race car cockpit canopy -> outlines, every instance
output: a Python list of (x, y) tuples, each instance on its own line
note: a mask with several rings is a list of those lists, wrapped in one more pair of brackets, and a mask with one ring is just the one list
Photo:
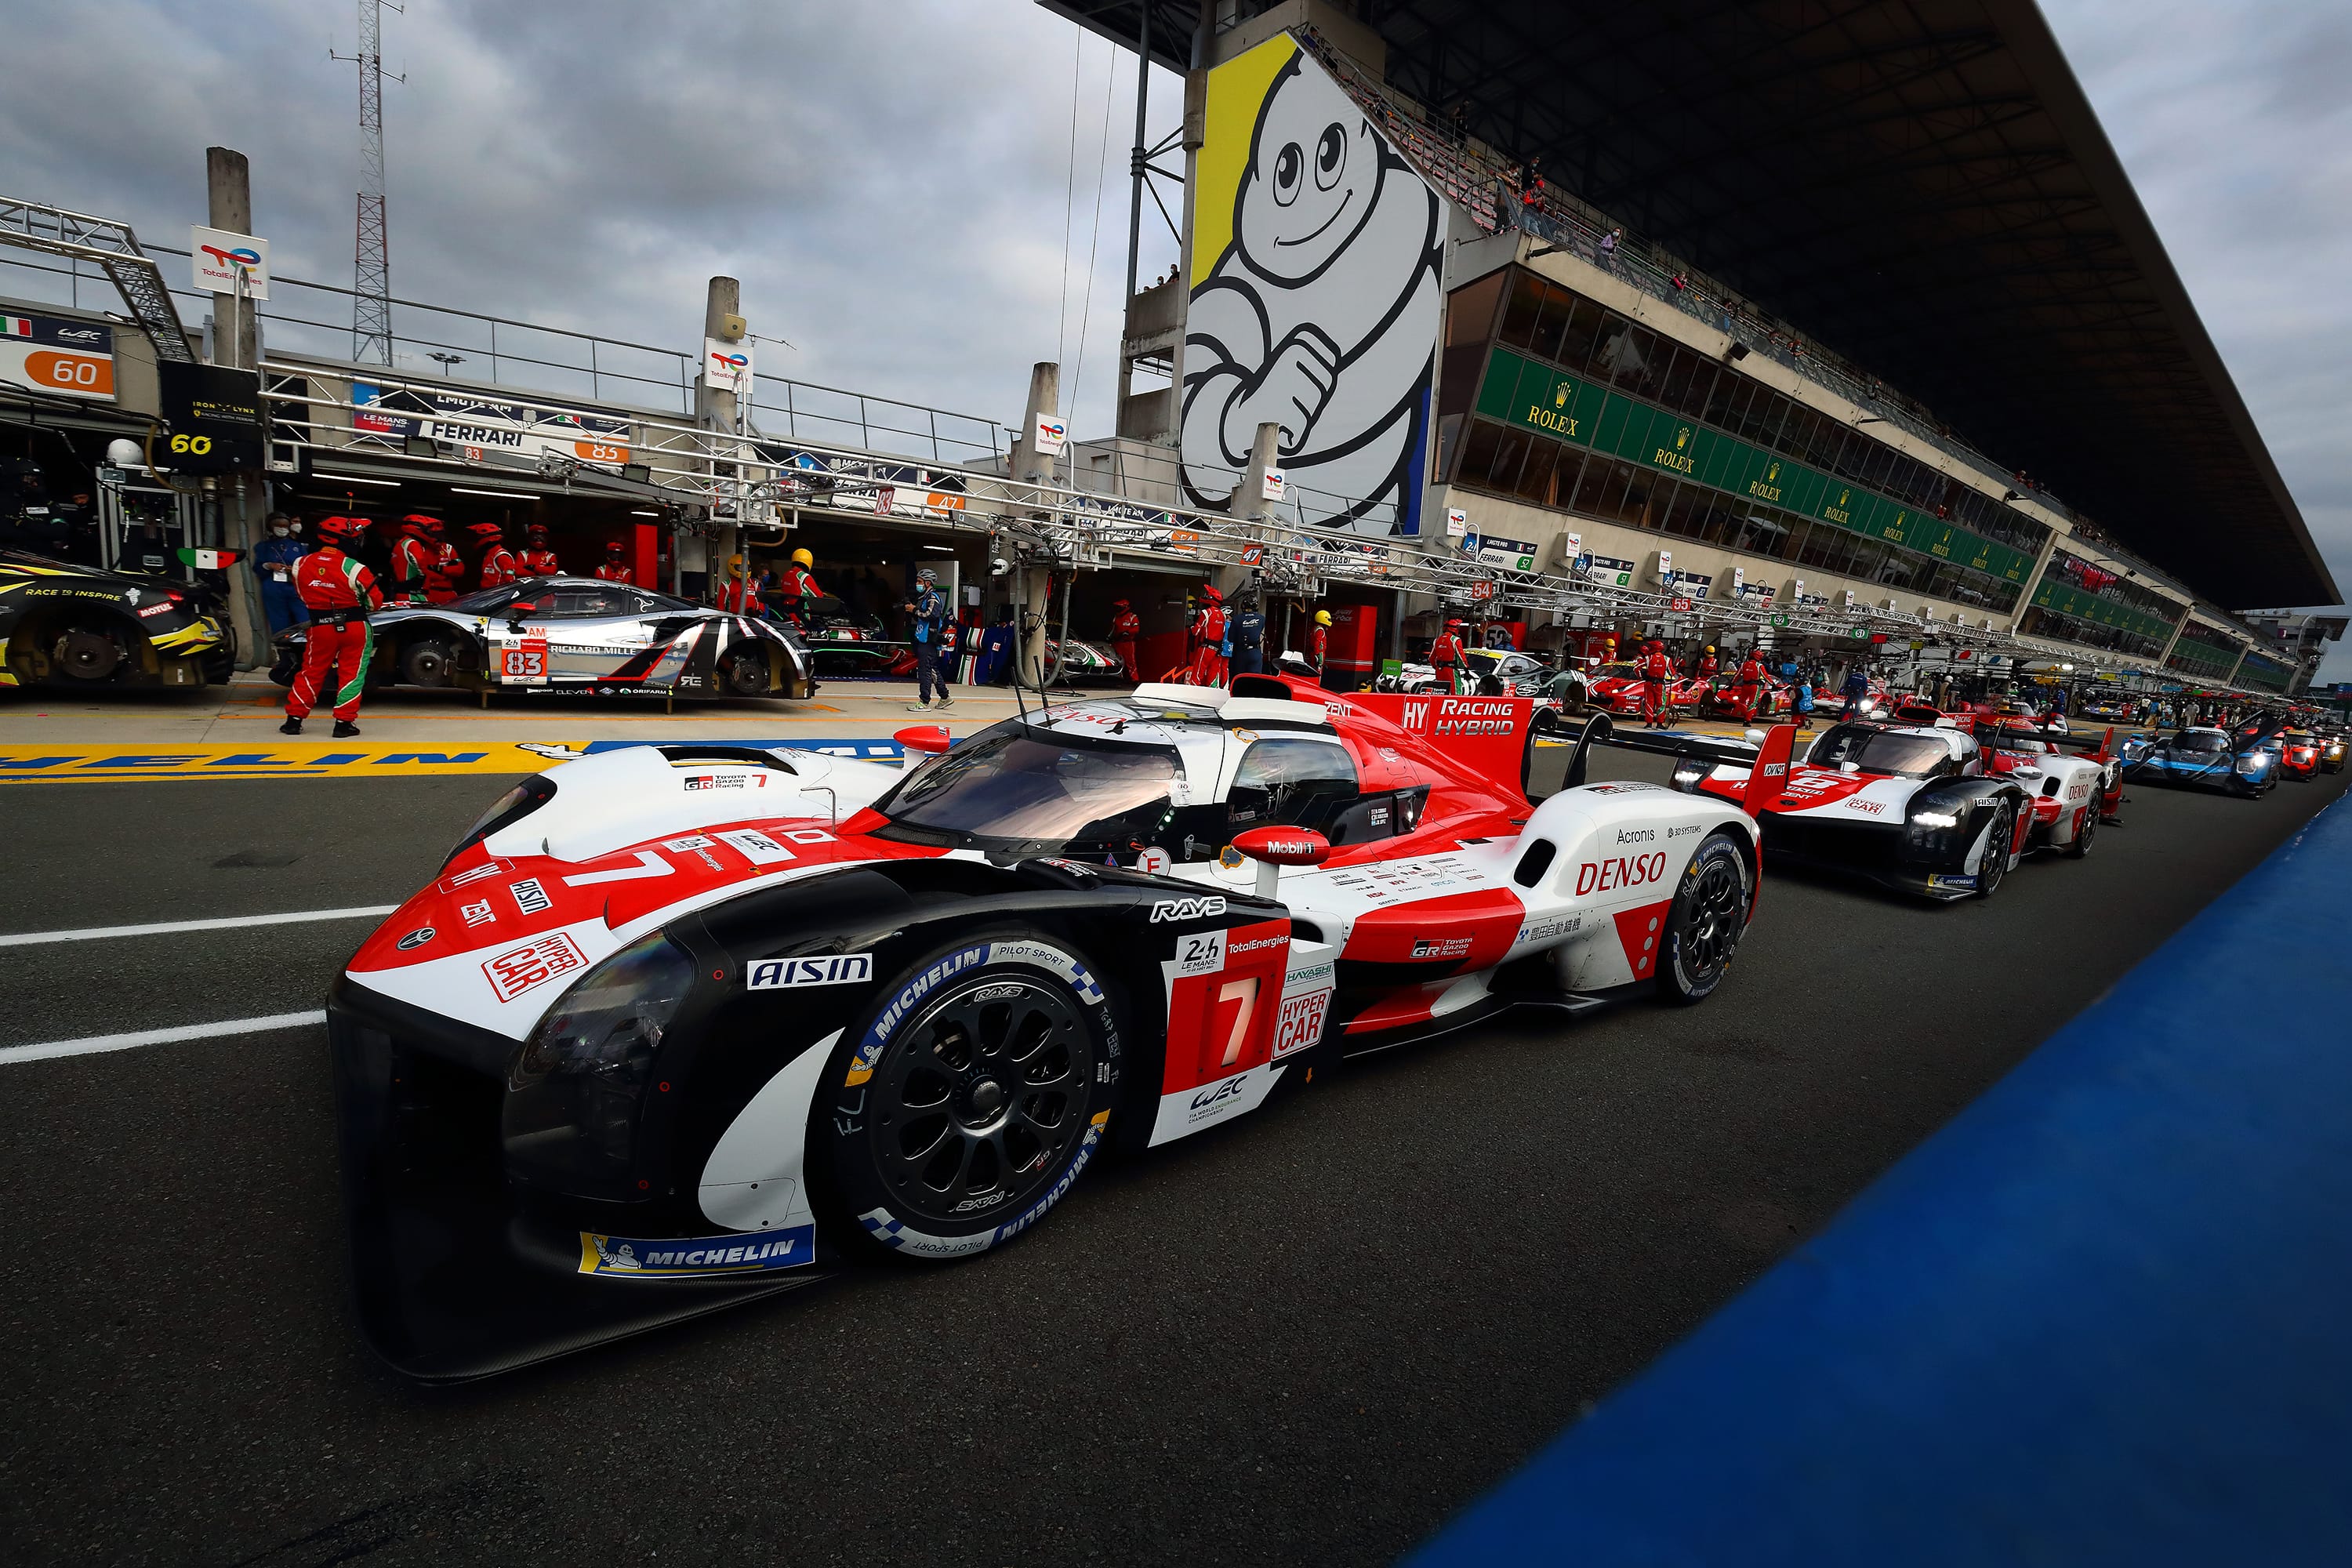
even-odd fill
[(1978, 761), (1975, 741), (1955, 730), (1937, 728), (1882, 728), (1869, 725), (1838, 724), (1814, 741), (1807, 755), (1805, 765), (1916, 779), (1967, 776)]

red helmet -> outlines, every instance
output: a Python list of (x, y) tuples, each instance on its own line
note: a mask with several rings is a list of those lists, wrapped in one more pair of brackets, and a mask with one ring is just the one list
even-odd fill
[(1209, 601), (1214, 603), (1222, 603), (1222, 596), (1218, 589), (1212, 584), (1203, 584), (1201, 589), (1202, 595)]
[(607, 542), (605, 549), (608, 557), (616, 561), (620, 559), (624, 552), (624, 547), (621, 542), (615, 541)]
[(1458, 618), (1448, 620), (1445, 624), (1445, 630), (1455, 631), (1465, 629), (1465, 622)]
[(1115, 599), (1111, 602), (1114, 607), (1126, 608), (1130, 607), (1129, 599), (1123, 597)]
[(411, 537), (421, 540), (440, 537), (443, 526), (440, 519), (422, 514), (409, 514), (401, 520), (402, 531)]
[(534, 542), (543, 542), (547, 535), (548, 531), (545, 525), (538, 523), (531, 523), (526, 527), (527, 536)]
[(362, 540), (369, 525), (367, 519), (337, 515), (323, 518), (317, 526), (318, 536), (325, 544), (345, 550), (356, 549)]
[(504, 533), (502, 524), (485, 521), (470, 525), (467, 531), (478, 538), (486, 542), (503, 539)]

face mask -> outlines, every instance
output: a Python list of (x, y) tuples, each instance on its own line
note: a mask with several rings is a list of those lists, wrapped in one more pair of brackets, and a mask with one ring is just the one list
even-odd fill
[(299, 536), (301, 531), (300, 525), (299, 523), (291, 525), (290, 530), (292, 534)]
[(283, 538), (289, 536), (289, 529), (283, 525), (272, 526), (271, 531), (273, 535)]

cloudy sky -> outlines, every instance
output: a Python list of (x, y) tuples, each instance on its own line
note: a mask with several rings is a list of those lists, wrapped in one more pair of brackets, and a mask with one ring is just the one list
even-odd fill
[[(706, 278), (736, 275), (753, 330), (794, 346), (759, 345), (760, 371), (1013, 421), (1033, 361), (1060, 357), (1078, 434), (1108, 428), (1127, 223), (1126, 147), (1133, 124), (1133, 61), (1023, 0), (798, 5), (415, 0), (385, 20), (385, 65), (408, 79), (385, 88), (394, 293), (645, 342), (696, 348)], [(2339, 432), (2352, 404), (2352, 8), (2325, 0), (2043, 0), (2057, 31), (2341, 583), (2352, 585), (2352, 446)], [(0, 120), (0, 190), (128, 219), (149, 239), (179, 246), (204, 212), (203, 148), (218, 142), (252, 157), (256, 222), (281, 274), (349, 285), (357, 153), (354, 68), (326, 57), (353, 47), (352, 5), (308, 0), (13, 0)], [(1149, 279), (1173, 264), (1173, 238), (1147, 206), (1141, 271)], [(395, 327), (469, 349), (482, 342), (454, 322), (396, 312)], [(1151, 136), (1175, 123), (1177, 79), (1154, 72)], [(343, 322), (349, 304), (296, 293), (272, 307)], [(47, 280), (0, 267), (0, 290), (38, 297)], [(2352, 679), (2352, 651), (2337, 651), (2326, 673)], [(272, 343), (303, 347), (299, 333), (273, 326)]]

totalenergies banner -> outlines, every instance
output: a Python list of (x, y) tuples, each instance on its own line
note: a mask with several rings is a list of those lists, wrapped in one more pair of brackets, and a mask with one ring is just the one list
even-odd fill
[(1258, 424), (1281, 426), (1280, 462), (1305, 518), (1369, 532), (1417, 534), (1442, 300), (1444, 204), (1321, 66), (1286, 34), (1215, 68), (1208, 76), (1184, 355), (1182, 448), (1187, 492), (1198, 504), (1222, 507), (1248, 463)]
[(111, 329), (75, 319), (54, 318), (0, 310), (0, 381), (51, 393), (92, 399), (111, 399), (115, 396)]
[(410, 387), (384, 387), (359, 381), (353, 384), (354, 429), (394, 437), (423, 436), (460, 447), (467, 458), (478, 461), (493, 449), (535, 458), (549, 453), (611, 466), (630, 461), (630, 425), (625, 420), (568, 410)]

